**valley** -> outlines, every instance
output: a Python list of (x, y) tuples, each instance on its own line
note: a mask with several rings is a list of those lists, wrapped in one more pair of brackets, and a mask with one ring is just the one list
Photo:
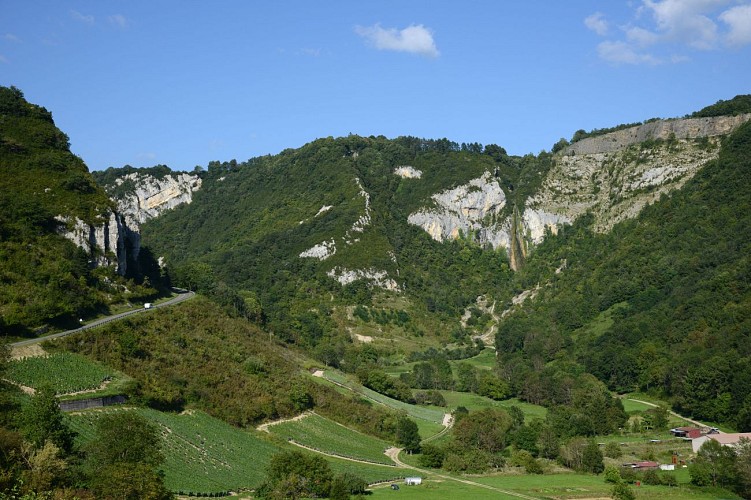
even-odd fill
[[(703, 434), (716, 427), (725, 435), (751, 432), (751, 185), (751, 98), (742, 95), (683, 117), (579, 134), (535, 155), (511, 156), (501, 147), (412, 137), (329, 137), (247, 161), (215, 161), (186, 173), (161, 165), (141, 170), (128, 166), (89, 173), (43, 107), (28, 103), (17, 88), (0, 88), (0, 325), (5, 341), (0, 369), (1, 498), (45, 493), (46, 498), (109, 497), (114, 486), (148, 498), (197, 497), (282, 498), (364, 495), (415, 498), (748, 498), (751, 493), (751, 443), (742, 439), (735, 449), (712, 444), (697, 451), (669, 430), (688, 426)], [(86, 400), (94, 407), (62, 412), (59, 403)], [(404, 479), (415, 475), (422, 484), (408, 487)]]

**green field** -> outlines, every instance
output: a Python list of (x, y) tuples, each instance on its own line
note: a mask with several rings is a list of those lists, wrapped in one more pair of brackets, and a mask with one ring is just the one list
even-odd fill
[(378, 463), (395, 465), (383, 452), (392, 445), (386, 441), (357, 432), (314, 413), (299, 420), (285, 422), (268, 427), (271, 433), (326, 453)]
[(7, 377), (11, 381), (37, 389), (46, 384), (50, 385), (57, 394), (62, 394), (99, 388), (103, 382), (114, 375), (114, 371), (77, 354), (65, 352), (61, 352), (44, 357), (33, 357), (10, 361)]
[(471, 411), (478, 410), (489, 407), (494, 407), (507, 408), (511, 406), (516, 406), (521, 409), (525, 416), (525, 420), (530, 420), (534, 418), (544, 419), (546, 415), (547, 411), (544, 407), (524, 402), (514, 398), (501, 401), (496, 401), (486, 397), (470, 393), (453, 391), (440, 391), (446, 401), (449, 412), (460, 406), (464, 407)]
[[(524, 475), (502, 474), (484, 477), (459, 477), (481, 485), (466, 484), (449, 478), (454, 476), (429, 474), (409, 470), (409, 476), (423, 476), (423, 483), (418, 486), (406, 486), (403, 481), (394, 481), (399, 487), (398, 491), (391, 490), (389, 483), (372, 488), (373, 498), (449, 500), (460, 498), (483, 499), (513, 499), (518, 497), (502, 493), (506, 491), (535, 498), (576, 499), (601, 499), (610, 498), (612, 486), (604, 481), (603, 476), (569, 473), (542, 475)], [(637, 499), (672, 500), (690, 499), (697, 500), (736, 499), (735, 495), (721, 491), (700, 491), (687, 486), (673, 487), (662, 486), (632, 485), (632, 489), (635, 493)], [(496, 489), (486, 489), (481, 484)]]
[(341, 373), (331, 370), (326, 370), (324, 376), (328, 379), (344, 386), (354, 392), (383, 405), (391, 408), (395, 410), (407, 413), (410, 417), (440, 424), (442, 422), (445, 411), (429, 407), (423, 407), (402, 402), (383, 395), (351, 380)]

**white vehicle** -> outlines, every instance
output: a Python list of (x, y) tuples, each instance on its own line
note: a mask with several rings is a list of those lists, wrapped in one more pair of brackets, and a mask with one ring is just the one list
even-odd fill
[(151, 309), (152, 307), (152, 303), (144, 303), (144, 309)]

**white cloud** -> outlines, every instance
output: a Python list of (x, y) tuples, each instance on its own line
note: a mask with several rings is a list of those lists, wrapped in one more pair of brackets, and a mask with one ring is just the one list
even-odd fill
[(651, 12), (657, 27), (657, 31), (663, 35), (667, 40), (686, 44), (697, 49), (706, 50), (714, 48), (717, 42), (717, 23), (707, 16), (717, 8), (725, 4), (728, 0), (664, 0), (660, 1), (644, 0), (644, 7)]
[(639, 46), (644, 47), (657, 43), (660, 39), (659, 35), (646, 29), (638, 27), (625, 28), (626, 37), (629, 41)]
[(642, 0), (638, 2), (627, 2), (633, 17), (617, 25), (619, 30), (611, 30), (608, 25), (602, 26), (600, 22), (605, 22), (605, 14), (598, 12), (585, 19), (585, 26), (600, 34), (607, 28), (607, 40), (598, 46), (597, 51), (600, 57), (609, 62), (619, 64), (656, 64), (665, 62), (680, 63), (689, 60), (691, 51), (721, 50), (725, 46), (742, 46), (751, 44), (751, 0)]
[(726, 43), (735, 46), (739, 46), (751, 44), (751, 4), (747, 5), (741, 5), (733, 7), (720, 14), (719, 18), (730, 27), (725, 39)]
[(386, 50), (410, 53), (433, 58), (438, 57), (440, 54), (435, 44), (431, 30), (421, 25), (411, 25), (406, 28), (399, 30), (395, 28), (386, 29), (377, 24), (369, 27), (355, 26), (355, 32), (379, 50)]
[(128, 25), (128, 21), (126, 17), (121, 14), (115, 14), (108, 17), (108, 21), (112, 24), (119, 27), (125, 29)]
[(94, 15), (85, 15), (75, 10), (70, 10), (70, 16), (75, 20), (81, 22), (85, 24), (93, 25), (95, 21)]
[(620, 41), (604, 41), (599, 44), (597, 48), (598, 55), (604, 60), (618, 65), (623, 64), (637, 65), (638, 64), (645, 64), (656, 65), (661, 63), (662, 61), (650, 54), (642, 53), (637, 52), (630, 44)]
[(584, 19), (585, 26), (599, 35), (604, 36), (608, 34), (609, 28), (609, 24), (605, 18), (604, 14), (600, 12), (597, 12)]
[(16, 43), (20, 43), (22, 41), (17, 36), (11, 33), (6, 33), (2, 38), (7, 41)]

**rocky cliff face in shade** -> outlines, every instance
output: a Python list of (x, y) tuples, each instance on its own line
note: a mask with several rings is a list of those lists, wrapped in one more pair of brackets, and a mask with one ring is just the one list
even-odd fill
[(116, 179), (114, 187), (104, 186), (111, 194), (124, 187), (124, 193), (117, 197), (118, 208), (123, 213), (139, 224), (157, 216), (161, 213), (184, 203), (190, 203), (194, 192), (200, 189), (202, 180), (196, 175), (182, 172), (175, 172), (160, 178), (135, 172)]
[(116, 265), (116, 272), (121, 275), (126, 274), (128, 261), (137, 260), (140, 249), (140, 235), (134, 222), (121, 214), (114, 212), (109, 212), (104, 221), (99, 225), (88, 224), (78, 219), (71, 219), (63, 217), (57, 219), (66, 226), (60, 234), (88, 252), (90, 259), (98, 266), (105, 266)]

